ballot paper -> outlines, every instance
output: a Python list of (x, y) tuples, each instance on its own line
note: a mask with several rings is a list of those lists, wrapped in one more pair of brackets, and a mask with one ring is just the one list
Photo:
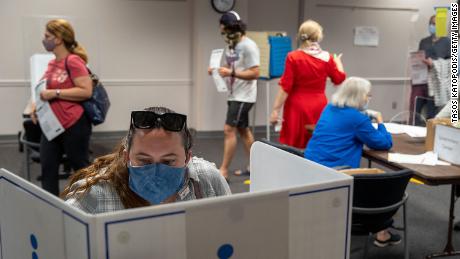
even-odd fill
[(437, 154), (432, 152), (432, 151), (425, 152), (427, 153), (417, 155), (413, 155), (397, 153), (389, 153), (388, 156), (388, 160), (391, 162), (399, 163), (416, 164), (420, 164), (433, 166), (438, 165), (450, 165), (449, 163), (439, 160), (438, 161), (438, 156)]
[(218, 92), (226, 92), (227, 90), (227, 85), (224, 79), (219, 75), (218, 70), (220, 66), (224, 49), (214, 49), (211, 54), (209, 67), (212, 69), (212, 77), (214, 81), (214, 83)]
[(409, 57), (411, 74), (411, 80), (413, 85), (423, 84), (427, 84), (428, 80), (428, 68), (426, 64), (422, 61), (425, 59), (425, 53), (422, 49), (422, 51), (411, 52)]
[(48, 141), (50, 141), (65, 131), (65, 130), (57, 118), (52, 110), (50, 105), (48, 101), (41, 100), (40, 96), (40, 92), (46, 89), (46, 80), (41, 80), (35, 87), (34, 95), (36, 102), (36, 112), (39, 123), (42, 131)]
[[(394, 123), (384, 123), (384, 125), (387, 131), (392, 134), (401, 134), (405, 133), (411, 137), (426, 137), (426, 127), (414, 126), (410, 125), (406, 125)], [(378, 127), (377, 123), (373, 123), (374, 129)]]

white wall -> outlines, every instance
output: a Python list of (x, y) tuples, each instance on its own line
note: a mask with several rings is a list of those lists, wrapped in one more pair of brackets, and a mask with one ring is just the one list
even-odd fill
[[(0, 33), (2, 41), (0, 53), (0, 94), (2, 101), (0, 105), (0, 135), (14, 134), (21, 129), (21, 114), (29, 97), (28, 72), (28, 58), (31, 53), (42, 50), (41, 35), (48, 15), (65, 16), (71, 20), (77, 32), (77, 38), (89, 51), (91, 65), (105, 83), (111, 98), (112, 106), (106, 123), (95, 128), (96, 131), (115, 131), (127, 129), (129, 111), (152, 105), (164, 105), (190, 115), (190, 124), (201, 131), (222, 130), (226, 109), (226, 95), (217, 92), (206, 72), (210, 51), (215, 48), (222, 48), (224, 44), (218, 30), (219, 15), (211, 7), (209, 1), (201, 0), (168, 1), (112, 0), (93, 1), (89, 0), (55, 2), (51, 0), (0, 0)], [(407, 105), (406, 98), (410, 88), (404, 88), (406, 84), (406, 58), (408, 50), (417, 48), (418, 41), (427, 34), (427, 19), (433, 12), (432, 6), (447, 5), (450, 1), (444, 0), (406, 1), (336, 0), (238, 0), (236, 9), (247, 23), (249, 30), (283, 30), (294, 36), (298, 26), (299, 14), (316, 20), (322, 24), (325, 30), (325, 38), (322, 44), (323, 48), (332, 52), (343, 52), (347, 74), (374, 78), (374, 97), (370, 107), (381, 109), (387, 120)], [(381, 44), (374, 48), (352, 46), (353, 28), (360, 25), (379, 26)], [(258, 88), (258, 102), (256, 106), (256, 125), (264, 125), (266, 117), (265, 82), (260, 82)], [(413, 11), (354, 9), (318, 6), (318, 4), (329, 4), (418, 9), (418, 13)], [(277, 89), (277, 79), (270, 84), (270, 108)], [(299, 7), (303, 2), (305, 7), (299, 13)], [(333, 90), (328, 86), (328, 95)], [(397, 104), (393, 110), (393, 103)]]
[(91, 66), (104, 82), (110, 96), (112, 104), (106, 123), (94, 129), (98, 131), (127, 130), (129, 121), (129, 111), (153, 105), (165, 105), (183, 113), (189, 113), (191, 98), (192, 73), (191, 52), (192, 34), (191, 14), (192, 1), (94, 1), (87, 0), (58, 2), (49, 0), (38, 1), (29, 0), (1, 0), (0, 5), (0, 33), (2, 37), (2, 46), (0, 54), (0, 94), (2, 101), (0, 112), (0, 134), (14, 134), (21, 129), (21, 115), (29, 96), (28, 75), (28, 56), (34, 52), (43, 50), (41, 42), (46, 16), (55, 15), (64, 16), (70, 19), (74, 25), (78, 41), (88, 48)]

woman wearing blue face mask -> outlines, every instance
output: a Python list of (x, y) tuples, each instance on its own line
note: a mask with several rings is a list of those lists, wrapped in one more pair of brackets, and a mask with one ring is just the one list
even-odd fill
[(72, 179), (61, 196), (68, 203), (89, 213), (99, 213), (179, 201), (190, 200), (231, 194), (228, 184), (220, 174), (214, 164), (203, 159), (191, 156), (192, 139), (189, 130), (186, 125), (186, 116), (162, 107), (154, 107), (139, 111), (132, 111), (130, 129), (127, 136), (114, 153), (99, 158), (90, 166), (78, 172)]
[[(308, 159), (329, 167), (342, 166), (346, 165), (355, 168), (359, 168), (363, 145), (367, 145), (370, 149), (387, 150), (392, 147), (392, 136), (387, 132), (383, 122), (382, 115), (378, 112), (367, 110), (368, 103), (370, 98), (370, 91), (371, 85), (369, 81), (358, 77), (349, 77), (332, 97), (332, 102), (324, 109), (314, 130), (312, 138), (308, 144), (304, 156)], [(376, 130), (372, 124), (372, 118), (376, 121), (378, 125)]]

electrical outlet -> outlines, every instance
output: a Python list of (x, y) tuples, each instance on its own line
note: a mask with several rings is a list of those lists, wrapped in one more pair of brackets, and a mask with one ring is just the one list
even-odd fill
[(392, 102), (392, 108), (394, 111), (397, 107), (397, 102), (393, 101), (395, 102)]

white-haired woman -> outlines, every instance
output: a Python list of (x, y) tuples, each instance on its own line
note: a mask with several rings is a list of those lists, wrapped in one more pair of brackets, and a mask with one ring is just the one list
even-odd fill
[[(356, 77), (349, 77), (332, 97), (332, 102), (324, 109), (313, 133), (313, 135), (305, 151), (305, 158), (329, 167), (347, 165), (358, 169), (364, 144), (373, 149), (384, 150), (389, 150), (392, 146), (392, 136), (386, 131), (383, 121), (381, 113), (373, 111), (366, 111), (370, 98), (371, 83), (367, 80)], [(401, 240), (400, 236), (392, 233), (387, 230), (377, 232), (374, 243), (377, 246), (382, 247), (399, 244)], [(378, 124), (377, 130), (372, 125), (371, 118), (375, 120)]]
[[(361, 156), (364, 144), (373, 149), (382, 150), (389, 150), (392, 146), (392, 136), (387, 132), (383, 122), (382, 115), (378, 112), (366, 112), (370, 97), (371, 82), (362, 78), (354, 77), (349, 77), (342, 85), (332, 97), (332, 101), (324, 110), (316, 126), (312, 137), (305, 151), (305, 158), (330, 167), (347, 165), (353, 168), (359, 168)], [(371, 118), (375, 119), (378, 124), (377, 130), (373, 127)]]
[(279, 141), (284, 144), (303, 149), (305, 148), (312, 133), (307, 130), (316, 124), (320, 116), (322, 111), (327, 104), (327, 99), (325, 93), (326, 81), (328, 76), (334, 84), (339, 84), (343, 82), (346, 77), (341, 60), (341, 54), (335, 57), (328, 52), (321, 49), (319, 43), (323, 37), (322, 27), (316, 22), (312, 20), (308, 20), (300, 26), (298, 33), (298, 37), (301, 42), (300, 48), (289, 53), (286, 60), (285, 66), (285, 70), (279, 82), (280, 88), (274, 103), (270, 121), (273, 124), (277, 123), (279, 116), (280, 109), (284, 106), (283, 111), (283, 118)]

